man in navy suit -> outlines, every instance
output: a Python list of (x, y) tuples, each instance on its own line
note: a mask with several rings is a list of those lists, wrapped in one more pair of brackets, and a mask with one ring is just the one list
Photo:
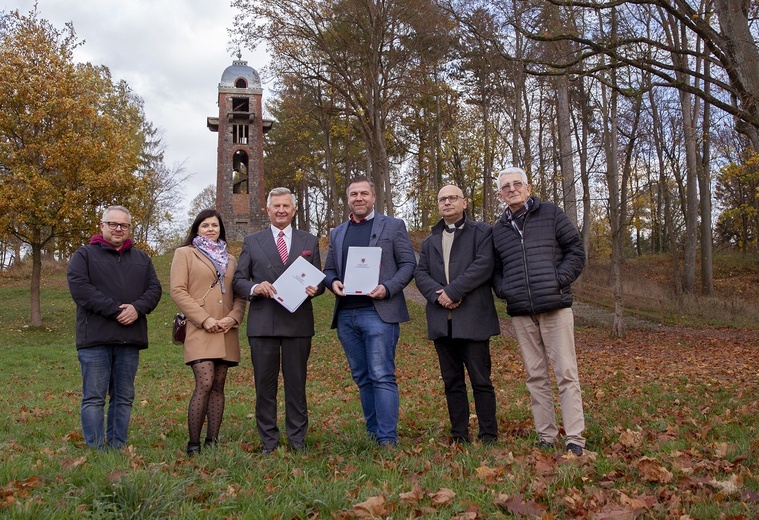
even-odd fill
[(307, 366), (314, 329), (313, 309), (310, 299), (324, 292), (324, 285), (306, 287), (308, 297), (295, 312), (291, 313), (273, 299), (276, 291), (272, 284), (300, 255), (321, 270), (318, 239), (313, 235), (293, 228), (291, 224), (297, 208), (295, 197), (288, 188), (274, 188), (268, 195), (267, 210), (271, 223), (270, 227), (245, 237), (234, 280), (234, 290), (251, 301), (247, 325), (247, 330), (255, 379), (256, 399), (255, 413), (258, 432), (263, 444), (263, 454), (270, 454), (279, 445), (279, 430), (276, 423), (277, 415), (276, 405), (279, 368), (281, 363), (285, 394), (286, 418), (286, 431), (290, 449), (301, 453), (305, 451), (305, 438), (308, 427), (308, 416), (305, 387)]
[[(351, 214), (349, 220), (331, 230), (329, 248), (324, 271), (326, 275), (324, 284), (336, 294), (336, 300), (331, 328), (337, 328), (338, 337), (344, 349), (354, 382), (357, 384), (366, 424), (367, 434), (381, 446), (395, 447), (398, 439), (397, 426), (399, 411), (399, 395), (395, 373), (395, 353), (400, 330), (399, 323), (410, 320), (403, 290), (412, 279), (416, 265), (415, 255), (403, 221), (377, 213), (374, 209), (376, 197), (374, 185), (367, 177), (361, 176), (349, 181), (346, 193)], [(350, 246), (382, 248), (379, 283), (368, 295), (346, 295), (343, 290), (347, 252)]]

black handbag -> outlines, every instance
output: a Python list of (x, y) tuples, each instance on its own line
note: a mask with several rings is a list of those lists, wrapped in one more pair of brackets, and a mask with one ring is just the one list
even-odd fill
[[(175, 313), (173, 324), (173, 342), (178, 345), (184, 343), (186, 336), (187, 319), (184, 313)], [(217, 272), (217, 277), (203, 296), (201, 306), (204, 305), (206, 297), (209, 293), (220, 281)]]
[(186, 330), (187, 320), (185, 315), (181, 313), (176, 313), (174, 317), (173, 326), (173, 342), (176, 344), (183, 344), (185, 340), (186, 334)]

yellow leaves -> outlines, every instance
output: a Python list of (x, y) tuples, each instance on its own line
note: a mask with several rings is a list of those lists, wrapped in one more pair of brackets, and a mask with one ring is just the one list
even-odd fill
[[(58, 31), (34, 11), (25, 16), (16, 12), (9, 15), (6, 30), (0, 34), (0, 76), (7, 88), (0, 89), (0, 106), (4, 107), (0, 121), (0, 160), (7, 172), (0, 183), (0, 214), (10, 216), (15, 233), (24, 228), (33, 231), (49, 227), (55, 237), (72, 237), (89, 228), (89, 218), (105, 202), (127, 199), (134, 190), (133, 172), (137, 165), (141, 141), (139, 137), (142, 120), (134, 95), (114, 85), (106, 67), (74, 64), (71, 51), (77, 44), (73, 30)], [(133, 113), (139, 115), (128, 119), (123, 115)]]

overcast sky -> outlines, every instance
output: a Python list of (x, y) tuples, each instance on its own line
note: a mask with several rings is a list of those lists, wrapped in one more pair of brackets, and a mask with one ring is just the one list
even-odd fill
[[(184, 198), (185, 206), (206, 186), (216, 182), (216, 153), (217, 135), (206, 128), (206, 117), (218, 115), (217, 96), (219, 81), (224, 70), (235, 59), (227, 49), (227, 29), (231, 27), (235, 12), (230, 6), (230, 0), (37, 0), (40, 16), (61, 30), (66, 22), (73, 22), (78, 38), (86, 43), (77, 51), (76, 60), (109, 67), (114, 81), (125, 80), (144, 101), (147, 118), (162, 131), (166, 150), (166, 163), (171, 166), (181, 162), (192, 176)], [(35, 0), (0, 0), (0, 11), (8, 12), (16, 9), (25, 14), (31, 10)], [(241, 58), (260, 73), (266, 64), (265, 52), (252, 53), (243, 49)], [(264, 91), (264, 103), (268, 95)]]

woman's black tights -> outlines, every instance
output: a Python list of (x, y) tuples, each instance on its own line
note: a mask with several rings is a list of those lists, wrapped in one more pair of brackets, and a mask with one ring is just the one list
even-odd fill
[(199, 361), (191, 365), (195, 378), (195, 388), (189, 404), (188, 417), (189, 443), (194, 444), (199, 444), (203, 424), (207, 417), (207, 424), (206, 439), (215, 442), (218, 437), (223, 415), (225, 403), (224, 387), (227, 375), (228, 365), (211, 361)]

